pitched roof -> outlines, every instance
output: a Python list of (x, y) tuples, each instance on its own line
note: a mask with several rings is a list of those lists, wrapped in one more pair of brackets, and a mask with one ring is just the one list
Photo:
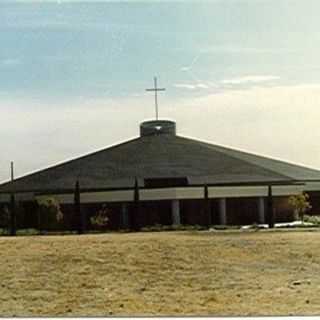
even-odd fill
[(212, 184), (276, 183), (312, 180), (320, 180), (320, 171), (227, 148), (171, 134), (154, 134), (142, 136), (126, 142), (49, 168), (17, 179), (13, 182), (3, 183), (0, 187), (0, 192), (55, 191), (62, 191), (73, 190), (76, 180), (80, 180), (81, 189), (92, 190), (120, 188), (133, 188), (135, 176), (139, 179), (139, 185), (143, 186), (144, 178), (163, 178), (186, 177), (190, 185), (203, 184), (203, 183)]

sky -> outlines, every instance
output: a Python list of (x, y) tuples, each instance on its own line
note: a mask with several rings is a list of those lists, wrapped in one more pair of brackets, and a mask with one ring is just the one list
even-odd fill
[(119, 1), (37, 0), (0, 0), (0, 147), (0, 182), (10, 178), (10, 161), (14, 161), (16, 177), (101, 149), (138, 136), (140, 122), (154, 118), (154, 96), (144, 90), (153, 86), (153, 77), (157, 75), (159, 86), (167, 88), (165, 92), (159, 93), (159, 113), (161, 119), (176, 120), (178, 134), (197, 139), (320, 169), (320, 21), (318, 17), (320, 2), (316, 0), (271, 0), (153, 1)]

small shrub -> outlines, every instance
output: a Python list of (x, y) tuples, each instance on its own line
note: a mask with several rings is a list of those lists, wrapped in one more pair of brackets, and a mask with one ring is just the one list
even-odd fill
[(227, 226), (225, 225), (215, 225), (214, 224), (213, 229), (220, 230), (226, 230), (227, 228)]
[(17, 235), (38, 235), (39, 233), (39, 231), (35, 229), (31, 228), (27, 229), (23, 229), (17, 230)]
[(290, 196), (288, 201), (289, 205), (293, 208), (296, 220), (298, 218), (300, 218), (303, 222), (304, 220), (304, 216), (306, 212), (312, 208), (312, 207), (309, 201), (309, 195), (306, 193), (301, 193), (301, 194)]
[(304, 221), (307, 222), (314, 223), (312, 224), (320, 225), (320, 216), (318, 215), (312, 215), (314, 216), (309, 215), (305, 215), (304, 217)]
[(54, 215), (57, 222), (59, 222), (63, 220), (63, 213), (61, 210), (60, 203), (55, 198), (51, 197), (41, 197), (41, 198), (37, 200), (39, 207), (40, 211), (40, 215), (41, 215), (47, 212), (47, 213), (52, 214)]
[(164, 226), (160, 224), (157, 224), (148, 226), (142, 228), (141, 231), (150, 232), (156, 232), (165, 230), (163, 228)]
[(242, 228), (242, 226), (240, 225), (211, 225), (209, 229), (220, 230), (238, 230)]
[(187, 230), (187, 226), (185, 225), (173, 225), (172, 228), (173, 226), (174, 230), (180, 231), (184, 231)]
[(102, 228), (107, 226), (109, 220), (108, 215), (110, 214), (110, 210), (105, 203), (102, 206), (95, 215), (90, 218), (90, 221), (93, 226), (98, 226), (96, 227)]
[(187, 231), (200, 230), (204, 230), (209, 229), (205, 226), (195, 225), (166, 225), (157, 224), (148, 226), (142, 228), (141, 231), (150, 232), (169, 231)]
[(8, 233), (8, 232), (7, 228), (0, 228), (0, 236), (7, 235)]

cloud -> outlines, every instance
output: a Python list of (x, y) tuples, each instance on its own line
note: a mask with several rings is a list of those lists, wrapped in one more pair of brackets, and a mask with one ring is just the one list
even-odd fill
[(204, 53), (208, 54), (213, 53), (240, 54), (260, 54), (267, 53), (271, 54), (276, 53), (295, 53), (299, 51), (299, 50), (287, 48), (274, 48), (252, 47), (236, 46), (228, 45), (223, 45), (221, 46), (206, 46), (202, 47), (199, 49), (201, 53)]
[(180, 70), (180, 71), (187, 72), (191, 70), (192, 68), (196, 63), (199, 59), (200, 58), (200, 54), (196, 55), (198, 56), (195, 56), (189, 65), (181, 67)]
[(200, 83), (196, 85), (197, 88), (206, 89), (210, 88), (209, 87), (208, 85), (203, 83)]
[(280, 76), (268, 75), (247, 75), (249, 76), (244, 76), (221, 80), (220, 82), (216, 83), (207, 83), (196, 81), (193, 83), (177, 83), (173, 85), (176, 88), (191, 90), (202, 89), (214, 89), (216, 94), (217, 90), (221, 92), (222, 90), (230, 89), (237, 90), (239, 86), (248, 85), (260, 84), (268, 82), (274, 82), (280, 79)]
[(237, 77), (235, 78), (222, 80), (221, 82), (222, 84), (231, 85), (236, 85), (256, 83), (268, 82), (278, 80), (281, 78), (279, 76), (267, 75), (249, 75), (247, 76)]
[(204, 83), (191, 84), (183, 83), (179, 83), (172, 85), (177, 88), (192, 90), (199, 89), (209, 89), (210, 87), (210, 86)]
[(21, 60), (17, 58), (5, 58), (7, 59), (0, 60), (0, 66), (3, 67), (8, 68), (17, 66), (21, 64)]

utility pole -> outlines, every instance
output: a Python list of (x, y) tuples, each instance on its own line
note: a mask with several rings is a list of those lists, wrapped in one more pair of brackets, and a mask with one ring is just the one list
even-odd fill
[[(15, 236), (16, 234), (16, 208), (15, 195), (12, 189), (10, 196), (10, 234), (11, 236)], [(15, 162), (11, 161), (11, 182), (15, 181), (14, 180), (14, 163)]]

